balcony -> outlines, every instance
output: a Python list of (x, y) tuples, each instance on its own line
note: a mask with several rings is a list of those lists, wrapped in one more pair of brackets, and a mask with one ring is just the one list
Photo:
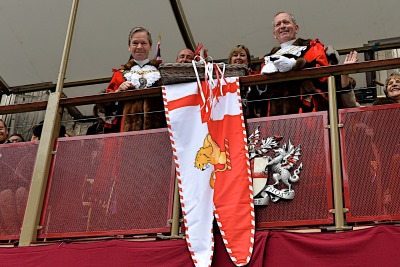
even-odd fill
[[(83, 242), (113, 239), (130, 240), (152, 240), (150, 246), (162, 248), (162, 239), (174, 239), (177, 247), (184, 247), (184, 234), (175, 180), (175, 167), (167, 128), (134, 132), (60, 138), (54, 140), (52, 136), (56, 124), (55, 120), (46, 126), (49, 136), (40, 141), (1, 145), (0, 149), (2, 177), (1, 183), (2, 219), (0, 238), (3, 245), (18, 244), (28, 246), (66, 241)], [(293, 233), (282, 233), (277, 230), (322, 232), (323, 236), (362, 227), (384, 225), (373, 229), (383, 235), (399, 231), (386, 224), (396, 224), (400, 218), (400, 207), (397, 190), (399, 186), (399, 132), (398, 128), (400, 104), (387, 105), (336, 110), (333, 106), (327, 111), (250, 119), (246, 121), (246, 128), (249, 134), (257, 128), (266, 136), (281, 134), (286, 142), (290, 139), (293, 144), (301, 144), (303, 169), (300, 181), (293, 185), (297, 195), (292, 201), (281, 201), (264, 206), (256, 206), (256, 244), (263, 244), (268, 236), (275, 236), (281, 241), (292, 238)], [(344, 74), (400, 67), (400, 59), (391, 59), (366, 62), (349, 65), (324, 67), (293, 72), (243, 77), (239, 79), (242, 86), (273, 83), (291, 80), (329, 76)], [(147, 90), (71, 98), (60, 98), (60, 107), (69, 107), (87, 104), (147, 97), (160, 97), (161, 88), (152, 88)], [(0, 107), (0, 114), (8, 114), (46, 109), (52, 106), (53, 96), (47, 101)], [(217, 251), (223, 247), (218, 233), (215, 234)], [(219, 252), (214, 261), (223, 261), (225, 252)], [(350, 234), (356, 240), (361, 232), (352, 230)], [(330, 99), (334, 94), (334, 83), (330, 82)], [(52, 148), (48, 153), (40, 151), (40, 146)], [(120, 241), (113, 240), (112, 246), (120, 246)], [(134, 251), (140, 251), (140, 246), (133, 245)], [(25, 210), (27, 204), (32, 208)]]

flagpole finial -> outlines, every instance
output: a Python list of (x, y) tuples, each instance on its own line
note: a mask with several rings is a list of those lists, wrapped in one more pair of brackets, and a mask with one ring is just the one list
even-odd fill
[(158, 37), (157, 49), (156, 50), (155, 59), (156, 59), (158, 63), (162, 63), (160, 44), (161, 42), (161, 32), (159, 32)]

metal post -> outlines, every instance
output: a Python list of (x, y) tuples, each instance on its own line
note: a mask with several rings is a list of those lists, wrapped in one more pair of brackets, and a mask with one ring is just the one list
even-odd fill
[(194, 51), (195, 51), (196, 47), (196, 43), (195, 42), (188, 23), (180, 0), (170, 0), (171, 7), (173, 12), (179, 28), (183, 39), (185, 43), (186, 47)]
[(72, 6), (67, 33), (63, 52), (57, 84), (55, 93), (51, 93), (49, 97), (41, 138), (39, 145), (33, 172), (31, 185), (30, 189), (24, 218), (21, 231), (19, 246), (29, 246), (37, 237), (37, 232), (40, 228), (39, 224), (48, 177), (54, 144), (54, 142), (59, 133), (61, 114), (62, 112), (59, 103), (61, 97), (68, 60), (72, 39), (79, 0), (74, 0)]
[(330, 227), (328, 230), (344, 230), (351, 229), (351, 227), (344, 227), (344, 218), (343, 195), (342, 191), (343, 189), (342, 184), (341, 161), (340, 155), (339, 134), (338, 128), (339, 128), (337, 115), (338, 111), (337, 106), (336, 91), (335, 80), (334, 76), (330, 76), (328, 79), (329, 108), (330, 139), (331, 149), (331, 159), (333, 182), (334, 206), (334, 210), (332, 211), (335, 215), (335, 228)]
[(178, 183), (177, 179), (176, 177), (175, 182), (174, 196), (173, 205), (172, 218), (171, 233), (171, 237), (177, 237), (179, 233), (180, 218), (180, 201)]

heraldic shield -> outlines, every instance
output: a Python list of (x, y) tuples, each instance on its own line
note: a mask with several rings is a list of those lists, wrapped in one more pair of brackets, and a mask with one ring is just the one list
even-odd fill
[(176, 166), (182, 212), (184, 219), (186, 240), (195, 266), (211, 266), (214, 242), (212, 231), (214, 216), (220, 229), (225, 246), (233, 262), (238, 266), (246, 265), (250, 260), (253, 249), (255, 228), (253, 194), (249, 159), (248, 155), (247, 138), (242, 110), (238, 78), (226, 78), (219, 81), (215, 80), (213, 84), (195, 83), (197, 82), (163, 86), (163, 92), (164, 102), (167, 120)]
[[(301, 146), (293, 146), (289, 138), (289, 142), (280, 146), (283, 136), (271, 136), (267, 138), (262, 138), (259, 125), (248, 138), (249, 154), (251, 166), (253, 182), (254, 202), (255, 205), (268, 205), (270, 200), (275, 203), (281, 199), (292, 200), (295, 196), (295, 192), (292, 188), (292, 183), (299, 181), (300, 177), (299, 175), (304, 165), (298, 160), (301, 155)], [(268, 183), (269, 176), (272, 176), (273, 183)]]

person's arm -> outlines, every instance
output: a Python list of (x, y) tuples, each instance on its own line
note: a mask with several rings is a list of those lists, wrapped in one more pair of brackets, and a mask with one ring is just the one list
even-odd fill
[(315, 43), (311, 42), (314, 50), (314, 54), (316, 63), (316, 67), (324, 66), (328, 66), (330, 65), (327, 58), (323, 44), (322, 44), (317, 40)]
[(133, 84), (130, 82), (125, 80), (121, 71), (115, 71), (109, 84), (106, 90), (106, 93), (115, 92), (124, 91), (131, 88), (134, 88)]
[[(350, 78), (348, 74), (344, 74), (346, 75), (341, 75), (341, 88), (349, 91), (343, 92), (340, 94), (342, 101), (344, 107), (357, 107), (361, 105), (356, 101), (355, 94), (351, 85), (350, 84)], [(351, 64), (357, 62), (358, 60), (356, 51), (351, 51), (350, 53), (346, 55), (345, 60), (343, 64)]]
[[(354, 63), (358, 61), (357, 54), (357, 52), (355, 51), (351, 51), (350, 53), (346, 55), (345, 60), (343, 64), (350, 64)], [(341, 75), (341, 87), (344, 88), (348, 87), (350, 83), (349, 75), (347, 74), (343, 75)]]
[(355, 107), (359, 107), (360, 105), (356, 100), (355, 94), (353, 90), (350, 90), (350, 91), (343, 93), (340, 94), (342, 100), (343, 106), (343, 107), (348, 108)]
[[(306, 59), (307, 63), (309, 63), (313, 62), (314, 65), (315, 63), (315, 67), (325, 66), (329, 66), (330, 65), (327, 58), (324, 47), (324, 45), (317, 39), (310, 41), (310, 47), (306, 53), (304, 55), (305, 60)], [(323, 83), (327, 82), (327, 77), (322, 77), (318, 80)]]
[(110, 82), (107, 87), (106, 92), (107, 93), (109, 93), (116, 92), (121, 84), (125, 81), (123, 77), (121, 72), (117, 70), (118, 71), (115, 71)]

